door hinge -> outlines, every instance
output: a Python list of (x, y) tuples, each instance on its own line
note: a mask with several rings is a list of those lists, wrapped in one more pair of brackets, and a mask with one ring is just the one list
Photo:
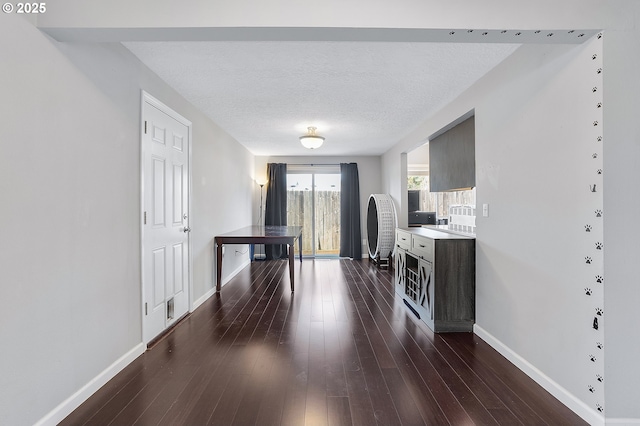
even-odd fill
[(147, 134), (147, 122), (145, 119), (144, 126), (144, 134)]
[(145, 302), (145, 315), (148, 315), (148, 303)]
[(147, 213), (145, 210), (144, 215), (144, 225), (148, 224), (147, 223)]

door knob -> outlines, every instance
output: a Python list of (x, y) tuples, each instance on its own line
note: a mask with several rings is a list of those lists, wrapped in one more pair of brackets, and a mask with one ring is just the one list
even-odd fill
[(184, 230), (182, 231), (186, 233), (191, 232), (191, 228), (190, 227), (186, 227), (183, 229)]

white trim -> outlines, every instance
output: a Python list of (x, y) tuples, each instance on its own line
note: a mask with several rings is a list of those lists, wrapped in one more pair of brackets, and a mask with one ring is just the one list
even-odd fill
[(221, 283), (221, 287), (225, 285), (227, 283), (233, 278), (242, 270), (251, 263), (251, 260), (247, 258), (243, 263), (239, 266), (225, 278), (223, 278)]
[[(188, 120), (181, 115), (177, 112), (160, 101), (142, 89), (142, 101), (148, 103), (153, 106), (172, 117), (174, 119), (178, 121), (182, 124), (186, 126), (191, 130), (192, 122)], [(191, 137), (191, 131), (190, 134)]]
[(146, 92), (141, 91), (140, 114), (140, 137), (139, 141), (140, 157), (139, 173), (140, 177), (140, 191), (139, 195), (140, 209), (139, 213), (140, 235), (140, 265), (140, 288), (141, 304), (140, 315), (141, 333), (140, 337), (143, 342), (145, 338), (144, 326), (145, 306), (144, 270), (144, 231), (145, 227), (144, 220), (145, 202), (144, 198), (145, 190), (144, 181), (145, 159), (144, 141), (145, 129), (145, 120), (144, 120)]
[(34, 424), (37, 426), (43, 426), (56, 425), (70, 414), (98, 390), (139, 356), (145, 352), (147, 346), (141, 342), (121, 357), (72, 395)]
[[(202, 296), (193, 302), (192, 311), (194, 311), (206, 301), (210, 297), (216, 293), (216, 288), (215, 283), (212, 283), (213, 287), (209, 290)], [(227, 283), (252, 262), (248, 258), (225, 278), (223, 278), (221, 283), (221, 287)], [(215, 266), (214, 269), (213, 267), (215, 275)]]
[(191, 309), (192, 313), (194, 311), (200, 306), (210, 297), (216, 293), (216, 291), (215, 286), (214, 286), (202, 296), (195, 301), (194, 301), (192, 306)]
[(640, 418), (607, 418), (606, 420), (606, 424), (607, 426), (612, 425), (623, 425), (627, 426), (634, 425), (640, 425)]
[(309, 174), (313, 173), (324, 174), (341, 174), (341, 167), (339, 163), (333, 164), (301, 164), (287, 163), (287, 174)]
[(605, 418), (556, 382), (549, 377), (481, 327), (475, 323), (474, 328), (474, 333), (486, 342), (517, 367), (561, 402), (583, 419), (593, 426), (605, 426)]
[[(187, 142), (189, 154), (187, 159), (189, 172), (188, 179), (188, 184), (187, 227), (191, 228), (193, 224), (191, 216), (192, 210), (192, 122), (145, 91), (141, 89), (140, 116), (140, 230), (140, 272), (141, 312), (140, 323), (142, 328), (141, 333), (142, 340), (145, 344), (157, 336), (144, 336), (144, 329), (145, 303), (144, 280), (144, 195), (144, 147), (145, 123), (144, 121), (145, 103), (156, 108), (182, 124), (188, 128), (188, 133)], [(188, 286), (189, 292), (187, 306), (190, 308), (188, 312), (192, 312), (193, 298), (193, 245), (191, 233), (188, 233), (188, 250), (189, 254), (188, 265)]]

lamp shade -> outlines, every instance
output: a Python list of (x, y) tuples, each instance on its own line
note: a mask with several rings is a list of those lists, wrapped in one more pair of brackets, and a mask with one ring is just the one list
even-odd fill
[(324, 137), (320, 136), (315, 133), (316, 129), (315, 127), (308, 127), (308, 131), (307, 135), (302, 136), (299, 138), (301, 143), (305, 148), (312, 149), (316, 149), (320, 147), (323, 143), (325, 139)]

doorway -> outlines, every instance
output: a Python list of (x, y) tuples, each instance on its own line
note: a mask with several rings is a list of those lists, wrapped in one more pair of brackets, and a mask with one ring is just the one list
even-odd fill
[(191, 303), (191, 270), (190, 207), (190, 182), (191, 122), (187, 120), (144, 91), (142, 95), (141, 178), (142, 231), (141, 236), (143, 324), (143, 342), (148, 343), (190, 311)]
[(288, 164), (287, 179), (287, 224), (303, 227), (302, 250), (303, 256), (322, 257), (338, 257), (340, 248), (340, 186), (341, 178), (339, 165), (318, 167), (314, 166), (301, 167)]

